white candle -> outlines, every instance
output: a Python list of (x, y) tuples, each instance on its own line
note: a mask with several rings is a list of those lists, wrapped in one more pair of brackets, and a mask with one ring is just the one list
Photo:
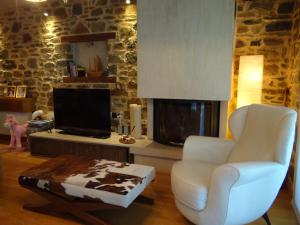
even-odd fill
[(133, 134), (134, 137), (138, 139), (139, 137), (140, 139), (142, 134), (141, 119), (141, 107), (140, 105), (136, 105), (135, 107), (134, 105), (134, 124), (135, 128)]
[(131, 132), (133, 129), (135, 125), (134, 120), (134, 114), (135, 106), (136, 108), (137, 104), (130, 104), (130, 130), (129, 134), (131, 134)]

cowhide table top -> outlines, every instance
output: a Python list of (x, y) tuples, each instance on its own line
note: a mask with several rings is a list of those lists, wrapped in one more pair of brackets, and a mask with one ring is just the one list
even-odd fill
[(132, 202), (145, 188), (155, 177), (155, 171), (153, 167), (119, 162), (102, 159), (97, 159), (84, 156), (67, 155), (63, 155), (45, 162), (30, 169), (21, 174), (19, 178), (19, 184), (26, 186), (37, 187), (65, 197), (69, 196), (87, 199), (99, 200), (106, 203), (123, 207), (128, 207)]

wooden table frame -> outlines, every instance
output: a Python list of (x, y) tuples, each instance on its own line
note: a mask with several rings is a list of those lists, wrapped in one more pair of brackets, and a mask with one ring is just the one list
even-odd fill
[[(61, 196), (46, 190), (43, 190), (36, 187), (27, 186), (25, 185), (20, 185), (23, 187), (43, 197), (49, 201), (49, 203), (43, 204), (25, 204), (23, 207), (24, 209), (40, 213), (46, 213), (44, 214), (55, 213), (68, 213), (74, 216), (84, 222), (91, 225), (108, 225), (110, 224), (97, 217), (89, 213), (93, 211), (116, 210), (125, 209), (122, 207), (113, 205), (94, 200), (89, 201), (78, 198), (66, 196)], [(154, 204), (154, 200), (150, 198), (140, 195), (135, 201), (147, 204)]]

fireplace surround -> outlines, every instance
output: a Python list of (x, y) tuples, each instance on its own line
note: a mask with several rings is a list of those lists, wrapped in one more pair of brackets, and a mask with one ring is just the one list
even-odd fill
[(154, 124), (153, 135), (154, 141), (164, 144), (175, 145), (182, 146), (186, 138), (191, 135), (196, 135), (217, 137), (219, 135), (220, 101), (211, 101), (189, 100), (160, 99), (154, 99), (153, 102), (154, 112), (153, 110), (154, 120)]

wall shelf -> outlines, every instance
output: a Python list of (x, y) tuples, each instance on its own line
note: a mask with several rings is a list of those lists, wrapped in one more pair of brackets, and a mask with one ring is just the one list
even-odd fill
[(76, 35), (62, 36), (61, 38), (61, 42), (66, 43), (71, 43), (86, 42), (103, 41), (110, 39), (115, 39), (116, 37), (116, 33), (114, 32), (108, 32), (104, 33), (88, 34), (80, 35)]
[(116, 77), (98, 76), (100, 77), (64, 77), (63, 80), (64, 83), (116, 83)]
[(0, 97), (0, 111), (13, 112), (33, 112), (35, 109), (34, 100), (31, 98), (14, 98), (4, 97)]

